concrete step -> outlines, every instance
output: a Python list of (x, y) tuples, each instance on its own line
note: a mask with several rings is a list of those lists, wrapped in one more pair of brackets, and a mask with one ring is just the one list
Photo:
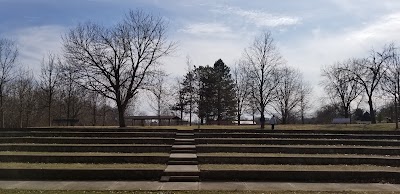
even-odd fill
[(174, 145), (195, 145), (195, 142), (193, 141), (176, 141), (175, 140)]
[(186, 149), (188, 150), (184, 149), (173, 149), (172, 148), (171, 153), (194, 153), (192, 154), (197, 153), (195, 149)]
[(193, 137), (194, 135), (194, 133), (176, 133), (176, 136), (188, 136)]
[(192, 138), (185, 138), (177, 137), (176, 136), (175, 141), (187, 141), (194, 142), (196, 141)]
[(191, 138), (191, 139), (195, 137), (194, 133), (176, 133), (176, 138)]
[(168, 165), (198, 165), (198, 161), (168, 161)]
[(195, 139), (191, 138), (176, 138), (174, 139), (175, 143), (180, 142), (191, 142), (193, 145), (195, 143)]
[(197, 147), (194, 145), (174, 145), (173, 144), (172, 149), (194, 149)]
[(160, 180), (160, 182), (198, 182), (199, 180), (199, 176), (162, 176)]
[(188, 153), (172, 153), (171, 155), (170, 153), (169, 161), (197, 161), (197, 156), (196, 154)]
[(198, 182), (199, 180), (199, 176), (170, 176), (169, 178), (169, 182)]
[(168, 165), (166, 169), (164, 171), (164, 175), (171, 176), (198, 176), (200, 170), (199, 170), (197, 165)]

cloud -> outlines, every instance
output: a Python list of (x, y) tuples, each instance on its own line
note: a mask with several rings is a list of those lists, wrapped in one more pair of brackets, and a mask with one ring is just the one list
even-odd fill
[(234, 7), (221, 7), (212, 11), (225, 14), (235, 15), (238, 16), (242, 18), (247, 22), (251, 23), (257, 26), (258, 27), (270, 27), (287, 26), (299, 24), (301, 22), (301, 18), (298, 17), (288, 16), (281, 14), (273, 14), (265, 12), (258, 10), (245, 10), (240, 8)]
[(178, 30), (178, 31), (190, 34), (197, 36), (216, 36), (231, 37), (233, 36), (232, 31), (229, 27), (219, 23), (191, 23), (193, 24), (189, 24), (182, 29)]
[(61, 54), (62, 50), (61, 35), (66, 32), (66, 28), (62, 26), (52, 25), (48, 25), (46, 26), (40, 26), (24, 28), (11, 32), (10, 36), (17, 42), (19, 49), (20, 57), (19, 55), (19, 60), (22, 65), (27, 67), (33, 70), (36, 75), (40, 72), (40, 65), (43, 57), (50, 52), (56, 54)]
[(320, 72), (322, 67), (333, 64), (337, 61), (342, 61), (350, 58), (369, 57), (369, 52), (372, 48), (379, 50), (386, 44), (393, 42), (400, 46), (400, 38), (398, 35), (400, 32), (400, 12), (398, 13), (393, 13), (382, 16), (361, 26), (356, 26), (333, 32), (334, 31), (325, 31), (318, 27), (314, 29), (310, 30), (309, 36), (295, 42), (287, 42), (280, 45), (283, 56), (287, 59), (288, 64), (302, 70), (306, 80), (312, 84), (317, 95), (321, 96), (325, 95), (320, 86), (318, 85), (321, 81)]
[(352, 39), (361, 42), (367, 41), (371, 41), (375, 43), (380, 43), (378, 42), (385, 41), (386, 44), (388, 40), (389, 41), (399, 41), (400, 39), (398, 35), (400, 31), (400, 13), (391, 13), (393, 14), (386, 15), (380, 18), (376, 21), (362, 29), (351, 33), (348, 39)]

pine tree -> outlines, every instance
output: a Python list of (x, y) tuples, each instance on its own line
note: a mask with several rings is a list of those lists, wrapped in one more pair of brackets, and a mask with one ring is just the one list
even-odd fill
[(206, 122), (214, 120), (214, 116), (213, 107), (215, 103), (214, 101), (215, 93), (214, 84), (215, 86), (215, 80), (214, 70), (212, 67), (208, 66), (202, 67), (204, 66), (201, 66), (196, 69), (197, 80), (199, 81), (198, 88), (198, 97), (197, 101), (198, 107), (198, 115), (201, 121), (202, 125), (206, 119)]
[(200, 82), (199, 86), (198, 95), (199, 96), (198, 103), (199, 112), (198, 113), (200, 118), (203, 124), (204, 118), (208, 122), (213, 121), (217, 121), (217, 124), (221, 124), (221, 121), (233, 120), (235, 116), (235, 97), (234, 82), (231, 76), (229, 67), (225, 65), (223, 61), (220, 59), (215, 62), (214, 67), (206, 66), (204, 67), (202, 66), (196, 69), (198, 78)]
[(230, 69), (226, 64), (225, 66), (224, 62), (220, 59), (215, 62), (213, 70), (214, 70), (215, 83), (214, 87), (215, 91), (214, 110), (218, 124), (221, 124), (221, 120), (232, 120), (235, 116), (236, 109), (235, 108), (236, 104), (235, 97), (235, 92), (234, 87), (235, 89), (234, 81), (230, 73)]

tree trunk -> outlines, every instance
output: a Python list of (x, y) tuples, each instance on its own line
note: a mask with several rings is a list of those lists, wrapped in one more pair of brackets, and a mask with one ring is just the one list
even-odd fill
[(105, 126), (106, 114), (105, 104), (103, 107), (103, 112), (102, 125)]
[[(122, 127), (126, 127), (126, 125), (124, 115), (127, 103), (122, 103), (121, 100), (117, 99), (116, 103), (117, 105), (119, 120), (119, 126)], [(116, 95), (119, 96), (119, 94)]]
[(344, 116), (345, 118), (349, 118), (349, 112), (348, 107), (345, 106), (343, 107), (344, 111)]
[(1, 108), (0, 106), (1, 116), (1, 128), (4, 128), (5, 127), (4, 122), (4, 114), (3, 99), (3, 95), (1, 91), (0, 98), (0, 104)]
[(371, 124), (376, 124), (375, 112), (373, 108), (372, 97), (369, 97), (368, 103), (369, 105), (371, 120)]
[(255, 123), (255, 110), (253, 108), (252, 113), (252, 121), (254, 125)]
[(190, 102), (189, 111), (189, 126), (192, 126), (192, 101)]
[(96, 108), (96, 103), (94, 103), (93, 108), (93, 126), (96, 126), (96, 113), (97, 115), (96, 111), (97, 107)]
[(264, 112), (264, 108), (261, 104), (261, 112), (260, 110), (261, 114), (260, 122), (261, 124), (261, 129), (264, 129), (265, 127), (265, 117)]
[(48, 123), (50, 127), (52, 126), (51, 113), (51, 103), (49, 103), (48, 110), (48, 120), (49, 118)]
[(22, 111), (19, 111), (19, 124), (20, 128), (23, 128), (23, 124)]
[(261, 129), (264, 129), (265, 127), (265, 118), (264, 113), (261, 113), (260, 124), (261, 122)]
[(119, 126), (122, 127), (126, 127), (124, 115), (125, 109), (120, 105), (119, 107), (118, 105), (118, 110), (119, 122)]
[(238, 99), (237, 104), (237, 117), (238, 125), (240, 125), (240, 118), (241, 114), (239, 113), (241, 113), (240, 108), (240, 102)]
[(181, 109), (180, 112), (180, 120), (178, 125), (182, 125), (183, 117), (183, 109)]
[(396, 127), (395, 125), (396, 129), (395, 127), (396, 130), (399, 129), (398, 124), (398, 104), (397, 100), (398, 102), (397, 95), (395, 95), (394, 106), (395, 104), (395, 120), (396, 118), (395, 123)]

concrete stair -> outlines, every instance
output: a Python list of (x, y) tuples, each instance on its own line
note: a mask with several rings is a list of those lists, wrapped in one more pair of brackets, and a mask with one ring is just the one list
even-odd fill
[(164, 171), (164, 173), (160, 180), (162, 182), (199, 182), (199, 173), (196, 148), (194, 137), (194, 134), (191, 130), (186, 132), (177, 132), (174, 144), (172, 147), (171, 152), (169, 159), (167, 168)]

